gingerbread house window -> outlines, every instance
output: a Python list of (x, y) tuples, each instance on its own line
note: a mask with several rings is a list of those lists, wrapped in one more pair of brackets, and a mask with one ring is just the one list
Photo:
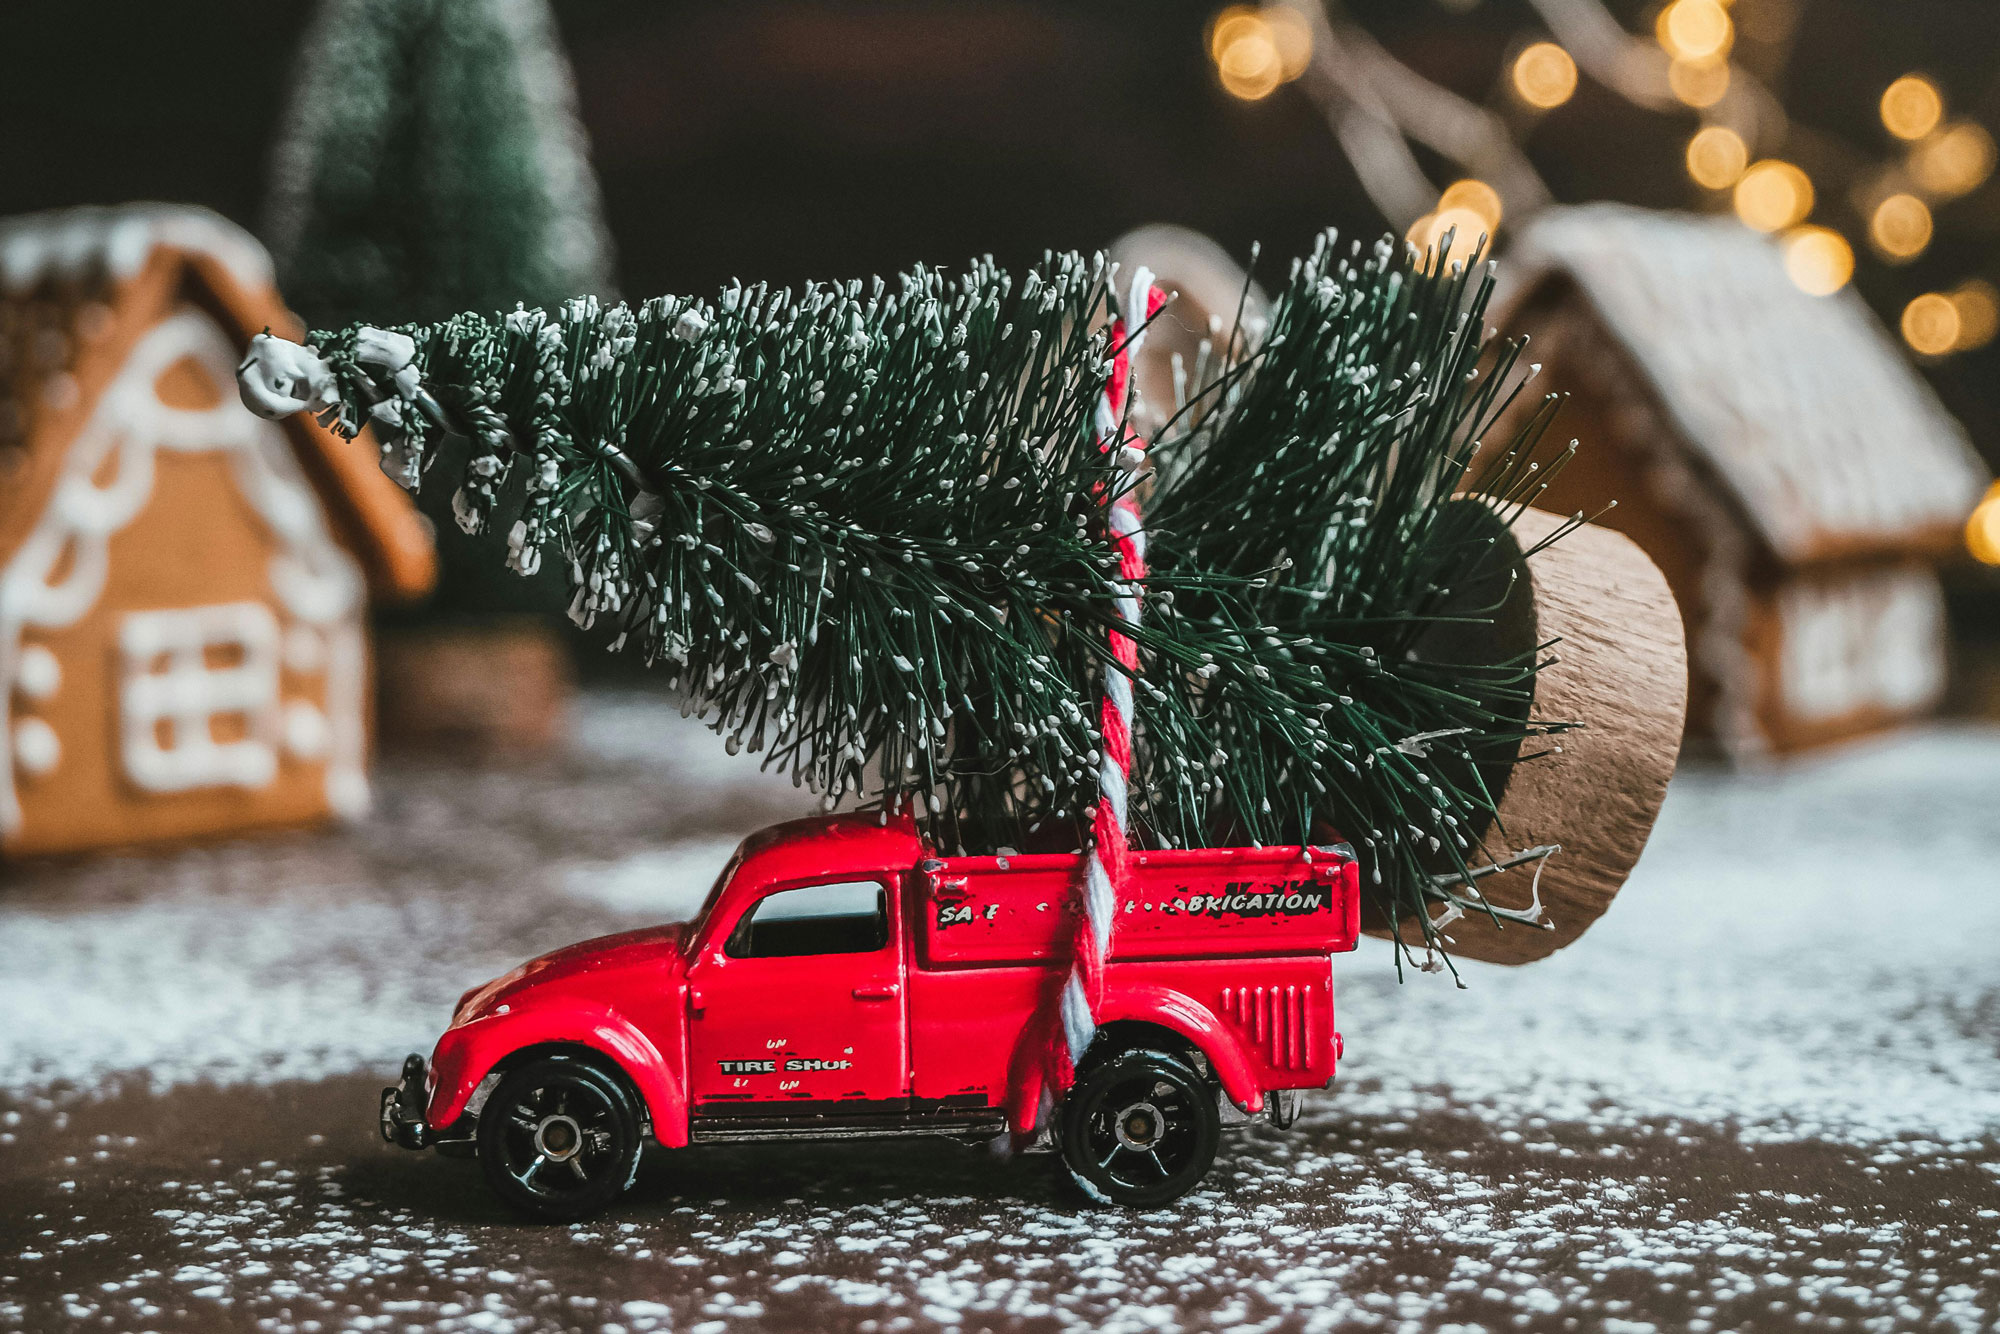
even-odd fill
[(279, 690), (279, 628), (271, 609), (257, 602), (237, 603), (129, 614), (120, 624), (122, 760), (126, 777), (142, 790), (172, 792), (215, 786), (262, 787), (275, 778), (281, 721)]
[(1797, 583), (1783, 588), (1777, 605), (1783, 636), (1780, 661), (1781, 684), (1795, 713), (1810, 719), (1838, 718), (1864, 709), (1903, 713), (1921, 708), (1943, 690), (1943, 664), (1930, 649), (1944, 637), (1944, 605), (1936, 580), (1920, 569), (1875, 574), (1830, 585)]

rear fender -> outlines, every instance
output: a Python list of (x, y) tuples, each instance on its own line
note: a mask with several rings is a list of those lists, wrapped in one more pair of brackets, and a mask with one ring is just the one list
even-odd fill
[(1263, 1110), (1264, 1098), (1250, 1060), (1234, 1031), (1206, 1006), (1183, 993), (1164, 986), (1141, 984), (1107, 987), (1099, 1015), (1100, 1024), (1122, 1021), (1141, 1021), (1170, 1029), (1188, 1040), (1208, 1058), (1225, 1092), (1240, 1107), (1252, 1115)]
[(492, 1015), (449, 1029), (439, 1041), (431, 1063), (431, 1092), (426, 1118), (432, 1126), (449, 1126), (462, 1115), (476, 1088), (503, 1059), (523, 1049), (550, 1044), (585, 1046), (611, 1059), (629, 1077), (647, 1106), (655, 1137), (663, 1144), (677, 1148), (688, 1143), (688, 1108), (682, 1083), (652, 1041), (635, 1025), (607, 1005), (578, 1001), (560, 1005), (541, 1005), (515, 1013)]

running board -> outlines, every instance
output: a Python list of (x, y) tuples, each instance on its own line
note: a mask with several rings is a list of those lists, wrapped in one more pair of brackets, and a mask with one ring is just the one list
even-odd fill
[(868, 1114), (845, 1116), (761, 1117), (706, 1116), (694, 1119), (689, 1126), (691, 1143), (732, 1143), (779, 1140), (839, 1140), (941, 1136), (977, 1144), (989, 1141), (1007, 1129), (1004, 1114), (993, 1108), (974, 1115), (941, 1116), (936, 1114)]

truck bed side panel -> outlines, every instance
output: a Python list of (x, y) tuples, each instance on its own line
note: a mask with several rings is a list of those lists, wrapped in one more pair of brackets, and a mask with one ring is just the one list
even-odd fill
[[(1180, 1023), (1147, 1001), (1127, 1004), (1127, 998), (1171, 993), (1185, 1002), (1173, 1007), (1177, 1012), (1197, 1011), (1212, 1018), (1214, 1030), (1236, 1045), (1258, 1089), (1323, 1087), (1334, 1075), (1336, 1048), (1330, 960), (1325, 954), (1180, 961), (1113, 960), (1106, 974), (1107, 1020), (1134, 1019), (1180, 1029)], [(909, 974), (913, 1094), (920, 1099), (979, 1099), (996, 1106), (1005, 1096), (1010, 1062), (1025, 1027), (1057, 978), (1052, 966), (916, 969)]]
[[(1119, 900), (1112, 950), (1115, 959), (1220, 958), (1331, 953), (1353, 949), (1358, 935), (1358, 874), (1353, 858), (1330, 849), (1283, 848), (1146, 851), (1134, 853), (1132, 879)], [(919, 906), (919, 962), (932, 968), (1029, 963), (1067, 958), (1077, 856), (1040, 854), (1007, 858), (977, 857), (943, 859), (930, 876), (927, 900)]]

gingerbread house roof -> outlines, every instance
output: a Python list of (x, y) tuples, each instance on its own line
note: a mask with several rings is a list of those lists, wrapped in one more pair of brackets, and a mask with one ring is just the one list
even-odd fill
[[(85, 207), (0, 221), (0, 559), (24, 538), (51, 495), (65, 447), (141, 335), (177, 307), (190, 304), (210, 313), (240, 347), (264, 328), (296, 338), (302, 333), (275, 290), (269, 256), (250, 234), (207, 210), (179, 205), (137, 204), (113, 207)], [(377, 597), (412, 598), (428, 590), (435, 575), (435, 553), (421, 518), (399, 489), (378, 470), (373, 449), (295, 417), (284, 426), (302, 465), (325, 505), (337, 533), (358, 558)]]
[(1906, 361), (1851, 286), (1825, 298), (1806, 294), (1788, 280), (1777, 245), (1729, 218), (1660, 213), (1611, 203), (1548, 210), (1526, 225), (1507, 258), (1514, 271), (1500, 321), (1552, 281), (1570, 281), (1653, 393), (1681, 442), (1736, 506), (1749, 529), (1788, 565), (1842, 554), (1877, 554), (1955, 543), (1958, 528), (1980, 497), (1989, 476), (1962, 429)]

